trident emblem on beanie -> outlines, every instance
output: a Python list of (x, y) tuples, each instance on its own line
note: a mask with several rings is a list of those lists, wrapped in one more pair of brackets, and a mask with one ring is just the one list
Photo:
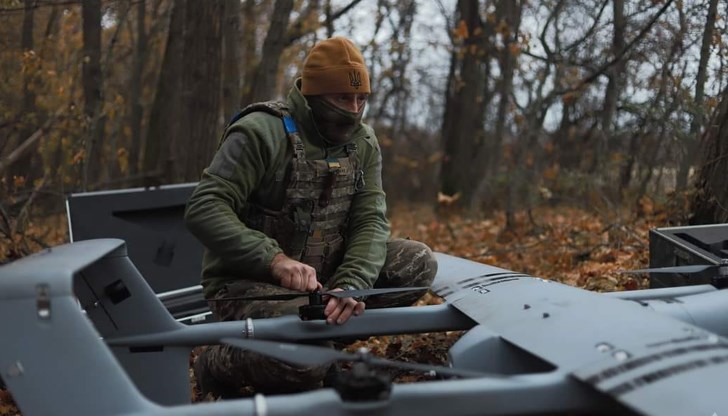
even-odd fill
[(349, 72), (349, 75), (350, 85), (356, 89), (357, 89), (362, 86), (361, 75), (361, 73), (357, 71), (351, 71), (353, 72)]
[(364, 59), (360, 51), (349, 39), (342, 37), (335, 37), (318, 42), (311, 50), (304, 63), (302, 72), (301, 91), (303, 95), (316, 95), (342, 93), (370, 93), (370, 82)]

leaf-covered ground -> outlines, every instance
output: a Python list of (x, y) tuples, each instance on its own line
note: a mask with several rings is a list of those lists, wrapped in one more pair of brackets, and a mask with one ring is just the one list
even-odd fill
[(425, 242), (435, 250), (508, 269), (558, 281), (591, 290), (607, 291), (646, 288), (647, 281), (634, 281), (619, 271), (647, 265), (648, 259), (648, 232), (650, 228), (664, 226), (659, 222), (665, 219), (665, 214), (655, 213), (651, 207), (646, 215), (642, 209), (639, 214), (597, 214), (573, 208), (558, 207), (538, 209), (532, 212), (530, 216), (525, 213), (517, 214), (513, 229), (506, 229), (504, 215), (500, 212), (491, 217), (477, 218), (470, 216), (451, 215), (439, 219), (425, 208), (396, 209), (392, 215), (393, 233), (397, 236), (408, 237)]
[[(393, 210), (391, 215), (394, 237), (407, 237), (427, 243), (433, 250), (540, 277), (551, 279), (590, 290), (604, 291), (634, 290), (648, 287), (648, 280), (621, 273), (622, 270), (642, 268), (648, 264), (648, 233), (650, 228), (662, 226), (668, 214), (662, 212), (656, 213), (651, 201), (645, 201), (635, 214), (605, 215), (572, 208), (545, 208), (532, 212), (530, 216), (525, 213), (517, 215), (513, 229), (505, 229), (505, 217), (502, 213), (482, 218), (452, 214), (439, 217), (426, 207), (400, 207)], [(445, 363), (448, 348), (460, 337), (461, 331), (447, 333), (377, 337), (351, 345), (350, 350), (365, 346), (376, 354), (403, 361), (437, 364)], [(419, 381), (426, 378), (420, 375), (392, 371), (395, 382)], [(441, 303), (442, 299), (429, 295), (420, 302), (424, 304)]]
[[(620, 270), (640, 268), (648, 264), (648, 232), (650, 228), (664, 226), (667, 220), (667, 214), (656, 211), (651, 202), (645, 201), (633, 213), (600, 213), (565, 207), (546, 207), (533, 211), (531, 215), (519, 214), (512, 229), (505, 229), (505, 215), (498, 213), (485, 217), (457, 215), (453, 213), (437, 216), (429, 206), (396, 206), (390, 212), (394, 237), (407, 237), (427, 243), (434, 250), (588, 289), (600, 291), (631, 290), (648, 287), (647, 279), (621, 274)], [(366, 347), (375, 354), (402, 361), (439, 364), (446, 360), (447, 350), (460, 336), (459, 332), (415, 335), (375, 337), (350, 345), (349, 350)], [(31, 239), (57, 244), (64, 242), (65, 236), (64, 222), (54, 218), (33, 224), (29, 229)], [(18, 413), (9, 394), (0, 390), (0, 415), (14, 415)], [(392, 371), (395, 382), (408, 382), (424, 380), (425, 376), (399, 371)], [(0, 239), (0, 260), (12, 257), (12, 251), (19, 243)], [(439, 298), (428, 295), (419, 303), (430, 304), (442, 302)], [(197, 401), (211, 399), (196, 397)]]

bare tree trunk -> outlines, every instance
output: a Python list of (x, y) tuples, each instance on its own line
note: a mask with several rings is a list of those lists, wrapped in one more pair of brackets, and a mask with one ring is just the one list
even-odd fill
[(144, 154), (143, 171), (148, 172), (156, 171), (163, 174), (165, 183), (177, 182), (179, 173), (185, 168), (179, 162), (178, 156), (183, 145), (180, 139), (180, 127), (182, 111), (182, 89), (183, 43), (186, 5), (184, 0), (174, 0), (172, 8), (165, 50), (155, 95), (151, 111)]
[(83, 37), (83, 53), (82, 64), (84, 107), (84, 113), (88, 126), (86, 142), (86, 154), (83, 162), (82, 173), (82, 184), (84, 190), (87, 185), (89, 176), (99, 177), (99, 168), (102, 164), (101, 141), (103, 126), (100, 116), (102, 101), (101, 38), (101, 0), (90, 0), (82, 2)]
[(142, 132), (143, 110), (142, 100), (144, 64), (146, 60), (147, 50), (146, 9), (146, 2), (142, 1), (137, 4), (137, 35), (133, 62), (130, 93), (131, 109), (131, 124), (132, 138), (129, 153), (129, 174), (133, 176), (137, 174), (141, 162), (140, 153), (142, 145)]
[[(384, 123), (388, 120), (392, 126), (392, 134), (394, 138), (405, 136), (405, 129), (408, 123), (408, 111), (412, 93), (411, 84), (407, 82), (407, 69), (410, 64), (412, 56), (411, 41), (411, 32), (418, 5), (412, 0), (398, 2), (394, 5), (396, 12), (396, 19), (391, 16), (388, 20), (390, 24), (392, 33), (390, 43), (391, 66), (381, 69), (381, 77), (376, 80), (378, 100), (375, 104), (370, 96), (369, 107), (370, 114), (374, 114), (373, 119), (380, 123)], [(385, 5), (382, 13), (393, 14)]]
[(326, 15), (325, 24), (327, 37), (332, 37), (334, 32), (334, 20), (332, 17), (332, 9), (331, 0), (327, 0), (325, 6), (325, 17)]
[(247, 103), (248, 98), (251, 94), (257, 59), (256, 51), (257, 39), (256, 9), (255, 0), (245, 0), (243, 7), (243, 12), (242, 47), (240, 51), (240, 58), (242, 63), (241, 74), (242, 85), (239, 97), (239, 103), (240, 107), (244, 107)]
[(240, 0), (225, 0), (225, 13), (223, 31), (223, 42), (224, 46), (223, 63), (223, 84), (222, 88), (223, 100), (223, 117), (227, 119), (233, 115), (239, 108), (239, 98), (241, 94), (240, 69), (240, 53), (241, 35), (240, 30), (241, 8), (241, 4)]
[[(670, 129), (670, 120), (678, 110), (681, 103), (680, 97), (676, 94), (671, 95), (672, 89), (669, 83), (669, 79), (673, 76), (671, 63), (684, 52), (682, 39), (686, 29), (685, 23), (681, 21), (679, 34), (675, 37), (670, 45), (669, 50), (660, 63), (659, 82), (655, 96), (648, 107), (646, 113), (648, 117), (654, 118), (654, 122), (646, 124), (639, 140), (643, 149), (649, 149), (647, 156), (643, 160), (640, 167), (641, 175), (639, 186), (635, 195), (635, 201), (645, 194), (654, 175), (654, 171), (659, 165), (660, 157), (664, 157), (661, 151), (661, 144), (665, 143), (670, 134), (674, 134), (674, 130)], [(631, 154), (627, 157), (631, 158), (635, 155)]]
[(52, 5), (51, 11), (47, 21), (45, 30), (44, 35), (45, 39), (49, 39), (57, 34), (59, 27), (59, 5)]
[(702, 139), (702, 146), (703, 156), (697, 176), (695, 193), (692, 201), (690, 223), (697, 224), (728, 223), (728, 189), (725, 185), (725, 174), (728, 170), (728, 88), (722, 92), (721, 104), (717, 107), (715, 114)]
[(280, 61), (280, 56), (286, 45), (287, 40), (285, 35), (287, 34), (290, 15), (294, 4), (293, 0), (276, 0), (270, 26), (263, 46), (262, 57), (256, 68), (249, 95), (243, 98), (243, 103), (247, 104), (259, 101), (272, 99)]
[[(289, 29), (286, 36), (287, 38), (286, 46), (289, 46), (306, 34), (315, 32), (320, 27), (319, 18), (321, 11), (321, 7), (320, 0), (309, 0), (305, 10), (301, 11), (296, 20), (289, 25)], [(346, 7), (351, 7), (361, 0), (355, 0)], [(326, 12), (327, 19), (326, 24), (330, 16), (330, 11), (328, 8)], [(330, 6), (330, 2), (326, 3)]]
[[(602, 171), (604, 167), (604, 161), (609, 151), (609, 143), (614, 130), (613, 126), (613, 122), (617, 108), (617, 104), (622, 87), (622, 78), (625, 66), (624, 61), (620, 60), (606, 70), (608, 82), (605, 92), (600, 121), (601, 129), (601, 133), (597, 145), (599, 150), (595, 154), (595, 167), (597, 171)], [(624, 13), (624, 0), (612, 0), (613, 16), (613, 31), (611, 53), (611, 57), (617, 57), (625, 47), (625, 29), (626, 23)]]
[[(494, 91), (498, 96), (498, 102), (494, 133), (484, 145), (478, 156), (478, 160), (483, 161), (486, 167), (485, 174), (479, 178), (478, 190), (487, 189), (487, 181), (498, 171), (499, 161), (503, 156), (503, 145), (508, 114), (513, 106), (511, 98), (513, 90), (513, 79), (517, 61), (518, 38), (521, 16), (522, 2), (515, 0), (498, 0), (495, 6), (495, 14), (500, 33), (503, 37), (503, 46), (494, 52), (498, 61), (500, 78)], [(506, 216), (507, 227), (512, 225), (514, 212), (518, 209), (520, 204), (517, 200), (523, 195), (524, 183), (527, 179), (519, 164), (520, 160), (528, 150), (526, 143), (528, 139), (524, 136), (519, 138), (512, 148), (511, 158), (503, 161), (509, 169), (508, 179), (509, 183)], [(476, 202), (488, 197), (483, 191), (473, 197)]]
[[(615, 170), (607, 166), (608, 156), (613, 150), (612, 144), (615, 140), (614, 122), (619, 98), (622, 92), (624, 73), (626, 66), (625, 59), (623, 55), (616, 63), (606, 70), (608, 81), (604, 97), (600, 121), (601, 128), (597, 136), (597, 150), (594, 159), (594, 170), (606, 178), (605, 183), (611, 184), (605, 190), (610, 199), (617, 203), (621, 199), (622, 193), (626, 188), (621, 187), (619, 183), (608, 179), (609, 173)], [(613, 30), (611, 52), (613, 59), (620, 56), (626, 45), (625, 36), (626, 20), (624, 14), (624, 0), (612, 0), (613, 18)]]
[[(61, 7), (57, 5), (53, 5), (45, 27), (44, 35), (43, 56), (49, 56), (48, 53), (53, 53), (54, 39), (58, 36), (60, 15), (59, 10)], [(50, 171), (57, 182), (56, 185), (61, 192), (64, 192), (65, 185), (63, 179), (66, 173), (66, 166), (63, 162), (63, 152), (64, 146), (62, 140), (57, 140), (56, 146), (53, 150), (53, 154), (50, 163)]]
[[(24, 71), (23, 80), (22, 120), (18, 140), (18, 144), (26, 139), (37, 128), (38, 116), (36, 105), (36, 97), (33, 84), (38, 77), (32, 63), (37, 57), (35, 56), (33, 32), (34, 28), (34, 20), (35, 0), (24, 0), (24, 8), (21, 41), (21, 50), (23, 55), (23, 62), (30, 67)], [(17, 191), (25, 189), (32, 189), (32, 183), (35, 178), (35, 173), (33, 169), (33, 164), (35, 152), (24, 152), (15, 163), (9, 171), (9, 181), (10, 189)], [(13, 177), (23, 178), (25, 180), (16, 182)]]
[(477, 153), (477, 149), (484, 141), (484, 130), (483, 121), (484, 113), (482, 93), (487, 74), (481, 70), (483, 63), (482, 42), (483, 24), (479, 12), (479, 4), (477, 0), (459, 0), (457, 7), (458, 18), (455, 23), (461, 30), (467, 27), (467, 32), (462, 39), (462, 44), (453, 51), (447, 83), (442, 132), (444, 154), (441, 171), (441, 191), (447, 195), (461, 194), (465, 205), (470, 203), (478, 174), (474, 171), (477, 167), (473, 155)]
[[(242, 70), (242, 91), (240, 103), (243, 107), (253, 102), (275, 98), (276, 84), (280, 57), (284, 49), (306, 34), (313, 33), (318, 27), (318, 16), (320, 12), (320, 0), (310, 0), (304, 10), (298, 14), (298, 18), (293, 23), (289, 23), (291, 11), (296, 2), (289, 0), (276, 0), (271, 16), (271, 23), (267, 33), (260, 59), (256, 59), (256, 33), (257, 21), (255, 1), (251, 0), (246, 0), (243, 6), (243, 47), (240, 60), (245, 64)], [(347, 5), (327, 16), (326, 21), (332, 24), (337, 19), (345, 14), (358, 4), (362, 0), (351, 0)]]
[(222, 0), (197, 1), (189, 0), (187, 4), (184, 43), (184, 62), (182, 79), (183, 93), (183, 108), (179, 115), (181, 144), (185, 150), (179, 154), (186, 159), (182, 177), (187, 181), (198, 180), (201, 172), (209, 163), (215, 150), (218, 136), (221, 77), (222, 43), (222, 24), (223, 4)]
[[(496, 127), (496, 137), (491, 148), (489, 166), (494, 166), (497, 162), (492, 156), (501, 154), (504, 131), (504, 122), (507, 110), (511, 105), (511, 96), (513, 89), (513, 77), (516, 66), (517, 56), (514, 51), (518, 49), (518, 34), (520, 26), (523, 5), (521, 1), (513, 0), (499, 0), (495, 9), (500, 22), (499, 26), (505, 28), (500, 32), (504, 37), (504, 45), (499, 54), (499, 61), (501, 77), (499, 85), (499, 96), (498, 119)], [(506, 228), (513, 227), (515, 211), (526, 206), (530, 209), (530, 191), (531, 185), (529, 171), (533, 170), (533, 166), (528, 166), (525, 162), (535, 143), (542, 122), (530, 124), (533, 127), (514, 144), (513, 158), (507, 162), (509, 169), (508, 203), (506, 210)]]
[[(35, 0), (24, 0), (24, 13), (22, 29), (21, 47), (23, 54), (28, 55), (23, 58), (29, 62), (33, 60), (33, 55), (35, 55), (34, 46), (34, 38), (33, 34), (34, 28), (34, 18)], [(32, 84), (37, 76), (33, 71), (26, 71), (23, 78), (23, 102), (22, 106), (24, 115), (27, 120), (25, 130), (31, 130), (27, 124), (31, 124), (38, 121), (33, 119), (36, 115), (36, 105), (35, 101), (36, 97)], [(27, 134), (22, 134), (21, 137), (27, 137)]]
[(717, 14), (717, 10), (718, 0), (710, 0), (706, 21), (703, 33), (699, 63), (696, 81), (693, 115), (688, 136), (685, 154), (679, 166), (676, 185), (676, 190), (684, 190), (687, 186), (690, 170), (694, 164), (698, 149), (698, 138), (705, 119), (703, 106), (705, 85), (707, 78), (708, 63), (711, 53), (711, 47)]

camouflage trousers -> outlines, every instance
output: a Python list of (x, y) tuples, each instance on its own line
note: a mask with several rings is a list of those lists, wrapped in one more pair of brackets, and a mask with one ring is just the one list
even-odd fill
[[(209, 374), (219, 384), (225, 385), (227, 390), (238, 391), (247, 387), (260, 393), (273, 394), (290, 393), (314, 389), (320, 387), (330, 366), (299, 367), (226, 345), (209, 346), (198, 358)], [(387, 244), (387, 258), (374, 287), (378, 288), (430, 286), (437, 271), (437, 263), (431, 250), (424, 243), (403, 239), (392, 239)], [(285, 301), (221, 301), (209, 302), (213, 315), (220, 321), (242, 320), (248, 318), (269, 318), (298, 313), (298, 308), (308, 302), (306, 297)], [(276, 285), (261, 282), (243, 280), (227, 285), (214, 295), (215, 299), (231, 297), (266, 295), (291, 292)], [(425, 292), (418, 291), (372, 296), (365, 301), (367, 309), (391, 307), (409, 306), (418, 300)]]

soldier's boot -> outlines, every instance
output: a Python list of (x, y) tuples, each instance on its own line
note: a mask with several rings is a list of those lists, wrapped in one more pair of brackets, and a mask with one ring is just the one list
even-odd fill
[(223, 381), (216, 378), (212, 371), (210, 362), (211, 354), (210, 347), (206, 347), (198, 356), (193, 366), (196, 384), (201, 398), (204, 399), (210, 394), (218, 398), (236, 398), (241, 396), (240, 389), (238, 386)]

